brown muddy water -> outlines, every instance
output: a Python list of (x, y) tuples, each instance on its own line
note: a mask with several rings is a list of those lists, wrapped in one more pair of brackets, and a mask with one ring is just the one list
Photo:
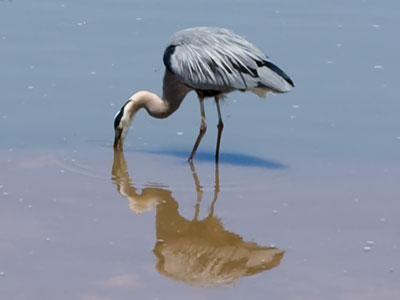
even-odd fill
[[(83, 300), (134, 299), (400, 299), (400, 128), (397, 84), (400, 44), (396, 38), (400, 24), (400, 4), (396, 1), (201, 1), (190, 3), (179, 1), (37, 1), (0, 1), (0, 299), (79, 299)], [(175, 30), (198, 25), (229, 27), (256, 44), (293, 78), (296, 88), (290, 93), (260, 100), (253, 94), (232, 93), (221, 106), (225, 125), (221, 147), (221, 163), (216, 167), (213, 157), (217, 131), (217, 113), (212, 100), (206, 103), (208, 130), (192, 166), (186, 160), (197, 134), (200, 120), (198, 102), (194, 94), (189, 94), (178, 111), (166, 120), (153, 120), (144, 112), (139, 113), (127, 138), (125, 153), (113, 153), (113, 115), (133, 92), (144, 89), (160, 92), (163, 73), (162, 52), (169, 37)]]

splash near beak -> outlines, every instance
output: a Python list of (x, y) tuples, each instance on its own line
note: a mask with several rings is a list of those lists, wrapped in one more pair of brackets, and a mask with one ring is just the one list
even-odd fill
[(116, 128), (115, 131), (114, 146), (114, 150), (122, 150), (123, 146), (122, 131), (122, 129), (118, 128)]

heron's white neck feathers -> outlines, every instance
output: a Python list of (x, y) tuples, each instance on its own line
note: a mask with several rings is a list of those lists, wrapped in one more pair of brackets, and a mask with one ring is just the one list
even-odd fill
[(126, 104), (122, 107), (120, 112), (118, 112), (116, 116), (122, 111), (122, 116), (118, 127), (122, 129), (121, 136), (123, 141), (128, 131), (136, 112), (142, 108), (145, 108), (150, 115), (154, 117), (160, 118), (164, 118), (170, 115), (173, 111), (170, 109), (168, 101), (163, 100), (155, 94), (147, 91), (139, 91), (131, 96)]
[(162, 99), (154, 93), (147, 91), (139, 91), (133, 95), (130, 99), (133, 103), (133, 108), (134, 112), (142, 108), (146, 109), (147, 112), (152, 116), (158, 118), (164, 118), (170, 115), (170, 106), (168, 101)]
[(132, 101), (128, 101), (126, 104), (121, 110), (123, 109), (123, 114), (120, 121), (119, 127), (122, 128), (121, 138), (124, 140), (127, 133), (132, 122), (134, 116), (137, 110), (136, 108), (135, 110), (135, 103)]
[(147, 91), (140, 91), (136, 93), (130, 97), (129, 102), (126, 106), (126, 113), (124, 110), (124, 115), (127, 114), (127, 117), (133, 116), (139, 109), (144, 108), (152, 117), (159, 118), (165, 118), (172, 114), (180, 105), (183, 99), (187, 93), (190, 89), (182, 91), (175, 90), (176, 94), (169, 90), (163, 92), (163, 99), (154, 93)]

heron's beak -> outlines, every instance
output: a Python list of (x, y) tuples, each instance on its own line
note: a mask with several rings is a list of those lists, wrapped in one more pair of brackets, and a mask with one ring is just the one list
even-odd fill
[(115, 131), (114, 148), (114, 150), (122, 150), (123, 146), (123, 139), (121, 138), (122, 134), (122, 129), (118, 128), (116, 128)]

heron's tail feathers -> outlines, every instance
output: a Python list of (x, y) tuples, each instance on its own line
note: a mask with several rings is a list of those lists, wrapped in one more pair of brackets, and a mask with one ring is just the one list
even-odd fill
[(278, 67), (272, 63), (268, 61), (263, 61), (263, 64), (257, 69), (259, 77), (259, 82), (257, 88), (268, 89), (274, 92), (279, 93), (284, 93), (290, 91), (294, 87), (294, 83), (286, 73)]

